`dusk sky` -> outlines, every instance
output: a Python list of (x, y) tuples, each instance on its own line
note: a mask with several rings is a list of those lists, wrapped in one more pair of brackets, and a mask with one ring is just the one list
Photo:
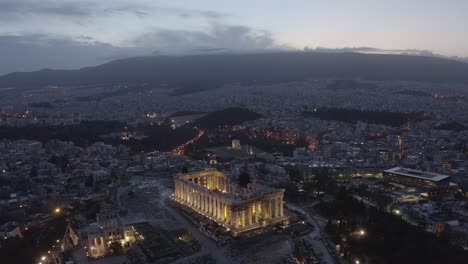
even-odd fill
[(112, 59), (133, 56), (157, 54), (188, 54), (218, 51), (240, 52), (266, 50), (302, 50), (306, 47), (319, 50), (348, 48), (353, 51), (369, 51), (361, 47), (372, 47), (374, 52), (422, 54), (440, 54), (446, 56), (468, 57), (468, 0), (356, 0), (352, 1), (344, 0), (238, 0), (234, 1), (196, 0), (187, 1), (177, 0), (118, 0), (100, 1), (83, 0), (79, 1), (59, 0), (0, 0), (0, 74), (16, 71), (29, 71), (44, 68), (76, 68), (104, 63)]

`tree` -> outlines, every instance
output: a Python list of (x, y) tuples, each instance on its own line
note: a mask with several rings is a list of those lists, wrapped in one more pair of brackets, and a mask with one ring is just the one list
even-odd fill
[(115, 255), (119, 255), (123, 254), (123, 249), (121, 244), (117, 241), (112, 241), (110, 245), (109, 244), (109, 248), (112, 254)]
[(292, 183), (288, 183), (285, 187), (284, 185), (285, 191), (285, 198), (289, 201), (295, 203), (301, 202), (300, 201), (300, 194), (296, 185), (297, 184)]
[(248, 184), (251, 183), (250, 176), (246, 171), (244, 171), (239, 175), (238, 182), (241, 187), (247, 187)]
[(30, 171), (29, 175), (30, 177), (34, 177), (38, 176), (38, 168), (35, 166), (33, 166)]

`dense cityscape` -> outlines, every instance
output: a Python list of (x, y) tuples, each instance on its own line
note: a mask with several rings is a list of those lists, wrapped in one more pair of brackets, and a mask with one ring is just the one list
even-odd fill
[[(156, 7), (149, 3), (139, 6), (124, 0), (111, 4), (65, 1), (67, 5), (49, 1), (39, 4), (21, 0), (0, 5), (0, 15), (4, 14), (19, 27), (0, 27), (0, 42), (17, 38), (5, 33), (35, 28), (14, 20), (20, 16), (47, 21), (55, 17), (74, 34), (80, 29), (89, 31), (79, 35), (80, 48), (63, 57), (59, 47), (66, 46), (66, 39), (49, 41), (53, 33), (36, 33), (32, 39), (49, 40), (35, 48), (44, 55), (42, 59), (29, 58), (23, 66), (20, 51), (16, 61), (0, 63), (0, 263), (65, 264), (203, 264), (246, 264), (250, 263), (311, 264), (468, 263), (468, 65), (461, 51), (455, 56), (441, 55), (424, 50), (371, 48), (299, 48), (279, 44), (268, 32), (219, 24), (237, 16), (217, 11), (207, 11), (194, 7)], [(200, 19), (216, 29), (210, 33), (160, 30), (158, 36), (143, 35), (160, 45), (149, 54), (147, 46), (107, 44), (87, 35), (97, 33), (83, 25), (101, 10), (108, 16), (129, 24), (116, 32), (134, 30), (129, 25), (146, 26), (132, 19), (144, 20), (158, 12), (178, 21)], [(64, 70), (42, 69), (54, 63), (48, 54), (49, 45), (56, 44), (59, 61), (71, 59), (84, 64), (59, 63)], [(105, 63), (89, 63), (92, 45), (99, 47), (99, 58), (106, 56)], [(104, 29), (117, 20), (102, 20), (99, 25)], [(0, 56), (16, 46), (0, 46)], [(34, 41), (28, 40), (16, 44), (25, 49)], [(45, 66), (29, 69), (38, 62)]]

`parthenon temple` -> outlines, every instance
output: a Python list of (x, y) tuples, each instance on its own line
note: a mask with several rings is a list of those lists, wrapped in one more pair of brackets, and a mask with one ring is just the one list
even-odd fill
[(270, 188), (266, 186), (253, 183), (248, 184), (247, 188), (243, 188), (228, 179), (226, 175), (214, 169), (206, 169), (202, 171), (183, 174), (177, 174), (174, 178), (175, 189), (174, 200), (181, 204), (190, 208), (222, 225), (235, 236), (243, 232), (274, 225), (281, 223), (286, 224), (288, 219), (283, 213), (283, 196), (284, 190)]

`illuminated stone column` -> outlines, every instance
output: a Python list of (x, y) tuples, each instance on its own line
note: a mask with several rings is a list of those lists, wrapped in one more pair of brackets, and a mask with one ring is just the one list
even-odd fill
[(268, 200), (268, 218), (271, 219), (273, 218), (272, 211), (272, 200), (270, 200), (272, 199)]
[(227, 224), (231, 224), (231, 209), (227, 204), (223, 205), (225, 206), (226, 213), (226, 217), (225, 221)]
[(239, 211), (236, 209), (237, 210), (233, 211), (233, 219), (234, 225), (236, 229), (239, 228)]
[(220, 200), (218, 200), (218, 219), (223, 219), (222, 203), (222, 201)]
[(182, 199), (182, 186), (181, 182), (178, 182), (178, 193), (177, 191), (178, 195), (177, 198), (180, 199)]
[(198, 206), (197, 194), (192, 188), (193, 207), (195, 208), (199, 207)]
[(215, 197), (214, 204), (214, 215), (217, 220), (219, 217), (219, 200), (216, 198)]
[(281, 204), (279, 196), (276, 200), (277, 206), (277, 210), (276, 217), (280, 217), (281, 216), (280, 212), (281, 208), (280, 210), (281, 206), (282, 208)]
[(223, 221), (224, 222), (226, 218), (226, 211), (224, 201), (221, 201), (220, 212), (221, 210), (221, 218), (220, 216), (221, 221)]
[(274, 211), (274, 218), (277, 218), (278, 216), (278, 201), (276, 197), (273, 199)]
[(203, 207), (203, 193), (199, 191), (199, 210), (201, 211)]
[(189, 203), (192, 207), (193, 206), (194, 202), (192, 189), (190, 185), (188, 189), (189, 195)]
[(213, 202), (214, 206), (214, 211), (213, 211), (215, 219), (216, 218), (218, 218), (218, 201), (216, 197), (214, 199), (214, 204)]
[(198, 193), (200, 194), (200, 211), (203, 211), (204, 207), (204, 193), (202, 192)]
[(184, 194), (185, 196), (184, 188), (184, 184), (182, 183), (180, 183), (180, 197), (181, 201), (185, 201), (185, 197)]
[(204, 212), (207, 213), (208, 213), (208, 197), (205, 193), (204, 195)]
[(211, 215), (215, 217), (215, 201), (214, 197), (211, 197)]
[(196, 203), (195, 194), (193, 189), (191, 185), (190, 187), (191, 203), (192, 207), (195, 207)]
[(262, 212), (261, 210), (262, 215), (262, 219), (266, 220), (267, 218), (267, 212), (266, 214), (267, 207), (267, 203), (264, 201), (261, 202)]
[(254, 219), (255, 223), (258, 223), (259, 221), (259, 205), (260, 204), (256, 203), (254, 205), (255, 214), (255, 218)]
[(181, 199), (184, 203), (186, 200), (185, 184), (184, 183), (181, 183)]
[(285, 215), (283, 213), (283, 197), (281, 197), (279, 198), (280, 204), (280, 208), (279, 212), (280, 216), (281, 216)]
[(247, 220), (246, 225), (252, 225), (252, 209), (251, 205), (248, 205), (247, 210)]
[(223, 200), (222, 205), (222, 219), (224, 223), (227, 219), (227, 206)]
[(211, 196), (209, 196), (209, 215), (211, 215), (212, 217), (213, 213), (213, 200)]
[(245, 209), (242, 209), (241, 214), (241, 226), (244, 227), (245, 227), (246, 224)]

